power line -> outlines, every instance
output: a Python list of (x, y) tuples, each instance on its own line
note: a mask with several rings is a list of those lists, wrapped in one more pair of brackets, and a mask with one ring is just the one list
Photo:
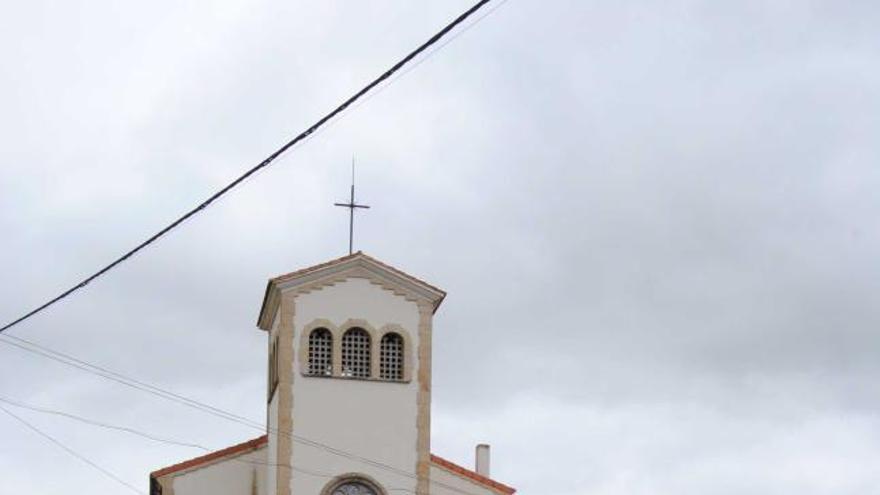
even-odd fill
[(195, 400), (160, 388), (77, 358), (68, 354), (62, 353), (28, 340), (11, 335), (0, 335), (0, 342), (13, 346), (25, 351), (36, 354), (55, 361), (107, 379), (128, 387), (148, 393), (155, 396), (215, 415), (225, 419), (241, 423), (260, 430), (264, 429), (264, 425), (246, 418), (200, 402)]
[[(199, 444), (172, 439), (129, 427), (112, 424), (88, 418), (56, 409), (41, 407), (6, 398), (0, 396), (0, 402), (19, 408), (43, 414), (58, 416), (73, 420), (90, 426), (127, 433), (155, 442), (168, 445), (192, 448), (208, 452), (214, 450)], [(312, 476), (331, 477), (335, 476), (325, 473), (321, 473), (285, 464), (262, 462), (232, 458), (234, 460), (250, 464), (274, 467), (288, 467)]]
[(1, 333), (39, 313), (82, 288), (128, 259), (207, 207), (255, 173), (271, 164), (274, 160), (298, 143), (306, 139), (326, 123), (391, 76), (409, 62), (434, 44), (491, 0), (480, 0), (418, 47), (365, 86), (302, 132), (272, 153), (262, 161), (213, 194), (207, 199), (172, 222), (126, 253), (62, 293), (0, 328)]
[[(418, 60), (411, 64), (405, 69), (397, 73), (383, 85), (371, 92), (352, 106), (352, 110), (359, 108), (384, 92), (389, 86), (402, 79), (408, 74), (430, 59), (438, 52), (464, 34), (476, 25), (506, 4), (510, 0), (500, 0), (491, 8), (475, 19), (469, 24), (465, 26), (446, 38), (446, 41), (434, 47)], [(325, 132), (346, 118), (351, 112), (342, 115), (321, 129), (318, 133)]]
[(70, 413), (58, 410), (35, 406), (3, 397), (0, 397), (0, 402), (19, 408), (41, 413), (63, 417), (89, 425), (102, 428), (125, 432), (131, 434), (156, 442), (171, 445), (208, 450), (210, 450), (198, 444), (182, 442), (166, 438), (129, 427), (114, 425), (94, 420)]
[[(319, 449), (334, 455), (346, 458), (417, 481), (418, 477), (405, 470), (316, 441), (289, 431), (277, 429), (193, 399), (129, 377), (103, 367), (89, 363), (73, 356), (56, 351), (31, 341), (10, 335), (0, 335), (0, 341), (18, 348), (121, 384), (194, 409), (263, 432), (286, 437), (297, 443)], [(462, 495), (475, 495), (451, 485), (429, 478), (429, 483), (442, 487)], [(295, 470), (302, 469), (289, 466)]]
[[(9, 405), (39, 413), (58, 416), (73, 420), (91, 426), (128, 433), (156, 442), (171, 445), (198, 449), (207, 452), (213, 450), (199, 444), (171, 439), (151, 433), (147, 433), (134, 428), (112, 424), (88, 418), (56, 409), (41, 407), (6, 398), (0, 396), (0, 401)], [(323, 473), (293, 465), (289, 463), (272, 463), (255, 460), (241, 459), (233, 456), (230, 460), (246, 464), (270, 467), (287, 467), (295, 471), (312, 476), (329, 479), (337, 476), (333, 474)], [(389, 488), (390, 491), (405, 491), (417, 493), (407, 488)], [(473, 495), (472, 493), (456, 489), (459, 493)], [(451, 488), (444, 484), (437, 482), (439, 486)]]
[(494, 6), (478, 17), (472, 22), (448, 37), (444, 42), (431, 49), (426, 55), (395, 75), (386, 85), (379, 88), (359, 102), (356, 106), (360, 106), (377, 96), (393, 83), (401, 79), (424, 63), (430, 59), (438, 52), (486, 18), (502, 7), (509, 0), (500, 0)]
[[(252, 175), (266, 167), (287, 150), (312, 135), (328, 122), (372, 90), (486, 4), (491, 0), (483, 0), (476, 4), (395, 65), (292, 140), (234, 181), (136, 247), (75, 286), (30, 312), (0, 328), (0, 333), (35, 315), (80, 289), (154, 242), (209, 205)], [(9, 335), (0, 335), (0, 341), (113, 381), (210, 414), (254, 428), (289, 437), (298, 442), (417, 480), (416, 476), (404, 470), (284, 431), (269, 427), (235, 414), (156, 387), (29, 341)], [(30, 406), (18, 402), (0, 398), (2, 402), (38, 412), (63, 416), (94, 426), (127, 432), (158, 442), (209, 451), (208, 447), (164, 438), (131, 428), (107, 424), (60, 411)], [(362, 104), (413, 70), (458, 37), (502, 6), (508, 0), (502, 0), (499, 4), (436, 47), (406, 70), (398, 74), (358, 104)], [(17, 416), (0, 406), (3, 411), (75, 456), (138, 493), (142, 492), (70, 450)], [(251, 464), (287, 467), (307, 475), (330, 478), (334, 475), (312, 471), (287, 464), (273, 464), (256, 461), (236, 460)], [(428, 480), (433, 484), (466, 495), (471, 493), (435, 480)], [(407, 488), (388, 488), (389, 491), (403, 491), (416, 493)]]
[[(115, 261), (60, 295), (21, 317), (0, 328), (0, 333), (40, 312), (88, 284), (181, 224), (256, 172), (263, 169), (292, 146), (310, 136), (325, 124), (421, 53), (491, 0), (484, 0), (476, 4), (395, 65), (323, 118), (263, 161), (189, 212)], [(0, 341), (19, 348), (106, 378), (116, 382), (201, 411), (260, 430), (267, 430), (276, 435), (285, 435), (298, 442), (405, 476), (414, 479), (418, 479), (410, 473), (377, 461), (352, 454), (306, 438), (272, 428), (240, 416), (162, 389), (25, 340), (9, 335), (0, 335)], [(503, 5), (507, 0), (503, 1), (431, 51), (423, 58), (379, 88), (377, 93), (404, 76), (462, 34)], [(443, 487), (464, 495), (472, 495), (467, 492), (435, 480), (429, 480), (432, 484)], [(326, 474), (318, 473), (294, 466), (284, 465), (294, 470), (314, 476), (332, 477)], [(204, 447), (185, 444), (180, 442), (168, 441), (170, 443), (208, 450)], [(389, 491), (413, 491), (405, 488), (388, 488)], [(143, 433), (120, 427), (124, 431), (136, 434)], [(369, 99), (372, 93), (359, 104)], [(19, 341), (10, 342), (6, 338)], [(95, 422), (93, 426), (103, 426)]]
[[(208, 453), (213, 450), (198, 444), (171, 439), (148, 433), (134, 428), (102, 422), (59, 410), (40, 407), (2, 397), (0, 397), (0, 402), (19, 408), (50, 415), (63, 417), (95, 427), (124, 432), (162, 444), (198, 449)], [(308, 475), (327, 478), (331, 478), (335, 476), (325, 473), (320, 473), (288, 464), (281, 464), (242, 459), (235, 457), (230, 460), (243, 463), (271, 467), (283, 466)], [(23, 422), (23, 418), (15, 417)], [(9, 411), (4, 409), (8, 413), (12, 415)]]
[(128, 489), (141, 495), (147, 495), (147, 493), (142, 491), (101, 466), (75, 451), (61, 442), (10, 411), (2, 406), (0, 406), (0, 411), (2, 411), (26, 427), (54, 444), (72, 456), (87, 464), (109, 478), (124, 486)]

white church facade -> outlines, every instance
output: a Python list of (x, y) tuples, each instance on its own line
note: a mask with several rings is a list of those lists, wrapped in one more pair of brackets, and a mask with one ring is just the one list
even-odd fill
[(457, 495), (512, 495), (516, 490), (490, 478), (488, 445), (477, 446), (475, 468), (471, 470), (432, 454), (430, 448), (433, 315), (446, 295), (442, 290), (360, 252), (269, 280), (257, 324), (268, 336), (267, 433), (261, 437), (150, 473), (150, 495)]

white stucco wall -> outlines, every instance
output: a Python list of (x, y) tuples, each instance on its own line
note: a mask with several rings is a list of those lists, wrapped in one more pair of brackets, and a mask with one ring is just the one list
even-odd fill
[(190, 471), (173, 476), (173, 487), (175, 495), (251, 495), (255, 475), (259, 495), (267, 495), (265, 478), (266, 474), (265, 464), (267, 450), (265, 446), (258, 450), (232, 458), (227, 459)]
[[(308, 377), (300, 374), (299, 352), (294, 352), (293, 423), (294, 434), (364, 457), (389, 465), (409, 473), (412, 477), (403, 476), (297, 442), (293, 442), (291, 462), (295, 466), (333, 476), (348, 473), (363, 473), (373, 478), (387, 489), (396, 488), (415, 490), (417, 394), (417, 381), (398, 383), (338, 378)], [(419, 311), (415, 303), (362, 279), (355, 278), (297, 297), (295, 303), (294, 330), (294, 345), (299, 346), (302, 328), (317, 319), (325, 319), (340, 327), (350, 319), (363, 319), (376, 329), (388, 324), (397, 324), (410, 334), (414, 367), (419, 365), (417, 354)], [(291, 493), (318, 495), (330, 478), (293, 472)]]
[[(498, 493), (477, 482), (468, 479), (432, 464), (430, 471), (430, 476), (432, 481), (430, 489), (431, 495), (461, 495), (461, 491), (474, 495), (498, 495)], [(447, 486), (454, 488), (454, 489), (447, 488)]]

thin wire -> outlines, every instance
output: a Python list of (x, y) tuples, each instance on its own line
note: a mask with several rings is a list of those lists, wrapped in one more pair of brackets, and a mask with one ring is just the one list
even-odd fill
[(358, 108), (380, 94), (388, 87), (404, 77), (422, 64), (430, 59), (438, 52), (486, 18), (491, 15), (509, 1), (507, 0), (500, 0), (491, 8), (464, 27), (449, 37), (441, 44), (436, 46), (425, 55), (402, 71), (398, 73), (386, 84), (373, 92), (357, 104)]
[[(418, 478), (407, 471), (312, 440), (289, 432), (263, 425), (243, 417), (159, 388), (92, 364), (11, 335), (0, 335), (0, 341), (14, 346), (18, 348), (97, 375), (116, 382), (195, 409), (261, 431), (266, 431), (277, 436), (286, 436), (299, 443), (323, 450), (329, 453), (351, 459), (413, 479)], [(430, 480), (431, 483), (467, 495), (472, 494), (441, 482)], [(37, 348), (31, 349), (23, 345), (8, 340), (15, 339)]]
[(136, 493), (143, 495), (147, 495), (147, 493), (142, 491), (133, 485), (125, 481), (111, 472), (65, 445), (61, 442), (10, 411), (2, 406), (0, 406), (0, 410), (16, 420), (26, 427), (54, 444), (61, 449), (97, 470), (106, 476)]
[[(404, 70), (397, 73), (389, 80), (374, 91), (367, 95), (352, 106), (352, 110), (360, 108), (367, 104), (371, 100), (382, 93), (390, 86), (404, 77), (413, 70), (432, 57), (450, 43), (492, 14), (501, 7), (509, 0), (500, 0), (495, 6), (449, 37), (445, 42), (431, 50)], [(319, 133), (323, 133), (337, 125), (353, 112), (347, 112), (331, 122), (320, 130)]]
[(133, 428), (105, 423), (62, 411), (40, 407), (9, 399), (4, 397), (0, 397), (0, 402), (19, 408), (41, 413), (63, 417), (93, 426), (120, 431), (135, 435), (153, 441), (160, 443), (178, 446), (208, 450), (210, 450), (200, 445), (192, 443), (181, 442), (141, 431)]
[[(87, 418), (60, 410), (36, 406), (13, 400), (0, 396), (0, 401), (9, 405), (39, 413), (58, 416), (77, 421), (90, 426), (129, 433), (159, 443), (198, 449), (207, 452), (213, 450), (195, 443), (173, 440), (125, 426), (115, 425), (92, 419)], [(307, 469), (287, 463), (272, 463), (249, 459), (242, 459), (238, 456), (227, 458), (238, 463), (270, 467), (288, 467), (295, 471), (312, 476), (328, 479), (337, 477), (336, 475)], [(389, 491), (404, 491), (415, 493), (412, 489), (404, 488), (388, 488)]]
[[(258, 423), (249, 419), (171, 392), (90, 363), (24, 339), (10, 335), (0, 335), (1, 342), (96, 375), (167, 400), (237, 423), (262, 432), (289, 438), (298, 443), (322, 450), (326, 452), (353, 460), (418, 481), (418, 477), (405, 470), (365, 457), (295, 434), (290, 431), (282, 430)], [(475, 495), (451, 485), (429, 478), (429, 483), (440, 486), (463, 495)]]
[(254, 428), (261, 430), (265, 427), (259, 423), (184, 396), (174, 393), (82, 360), (68, 354), (62, 353), (28, 340), (11, 335), (0, 335), (0, 342), (13, 346), (25, 351), (33, 353), (104, 378), (129, 387), (146, 392), (158, 397), (204, 411), (229, 420), (240, 422)]
[(154, 242), (185, 221), (203, 210), (256, 172), (268, 166), (279, 156), (298, 143), (306, 139), (326, 123), (381, 83), (389, 78), (401, 68), (435, 43), (491, 0), (480, 0), (421, 45), (324, 116), (298, 135), (275, 151), (262, 161), (212, 195), (207, 199), (123, 255), (62, 293), (0, 328), (1, 333), (35, 315), (77, 291)]
[[(19, 408), (44, 414), (58, 416), (73, 420), (90, 426), (132, 434), (148, 440), (163, 444), (192, 448), (208, 452), (215, 450), (199, 444), (171, 439), (129, 427), (111, 424), (59, 410), (36, 406), (13, 400), (0, 396), (0, 402)], [(290, 467), (298, 471), (315, 476), (333, 477), (333, 475), (304, 469), (286, 464), (262, 462), (261, 461), (232, 458), (233, 460), (245, 463), (273, 467)]]
[[(208, 413), (252, 427), (269, 430), (276, 435), (285, 433), (237, 415), (142, 382), (24, 339), (10, 335), (0, 335), (0, 341), (22, 349), (103, 377), (117, 382)], [(446, 46), (504, 5), (509, 0), (501, 0), (495, 6), (430, 51), (403, 71), (396, 74), (383, 85), (352, 106), (353, 109), (361, 106), (407, 75)], [(90, 420), (70, 414), (31, 407), (12, 401), (4, 400), (8, 403), (40, 412), (56, 414), (80, 421), (90, 425), (125, 431), (151, 440), (209, 451), (205, 446), (191, 444), (164, 439), (129, 428), (110, 425)], [(357, 456), (305, 438), (286, 433), (295, 440), (314, 447), (329, 449), (332, 453), (358, 459)], [(245, 463), (287, 467), (300, 472), (314, 476), (329, 478), (334, 475), (312, 471), (286, 464), (274, 464), (257, 461), (240, 461)], [(319, 129), (321, 133), (334, 126), (347, 115), (346, 113)], [(442, 483), (431, 480), (432, 483), (452, 489), (460, 493), (468, 493)], [(22, 345), (3, 340), (7, 338), (13, 339), (37, 349), (30, 349)], [(415, 492), (406, 488), (388, 488), (389, 491), (402, 491)], [(405, 471), (394, 469), (404, 475), (417, 479)], [(359, 459), (372, 465), (376, 462), (365, 458)], [(480, 8), (486, 1), (475, 6), (470, 13)], [(352, 161), (352, 182), (354, 179), (354, 155)], [(1, 333), (9, 326), (1, 328)], [(62, 358), (53, 357), (52, 353)]]

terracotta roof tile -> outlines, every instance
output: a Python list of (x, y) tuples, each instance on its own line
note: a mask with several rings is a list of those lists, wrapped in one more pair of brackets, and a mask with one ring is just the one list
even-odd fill
[(471, 470), (454, 463), (434, 454), (431, 454), (431, 462), (435, 464), (471, 480), (489, 487), (509, 495), (511, 495), (517, 491), (511, 487), (481, 475)]

